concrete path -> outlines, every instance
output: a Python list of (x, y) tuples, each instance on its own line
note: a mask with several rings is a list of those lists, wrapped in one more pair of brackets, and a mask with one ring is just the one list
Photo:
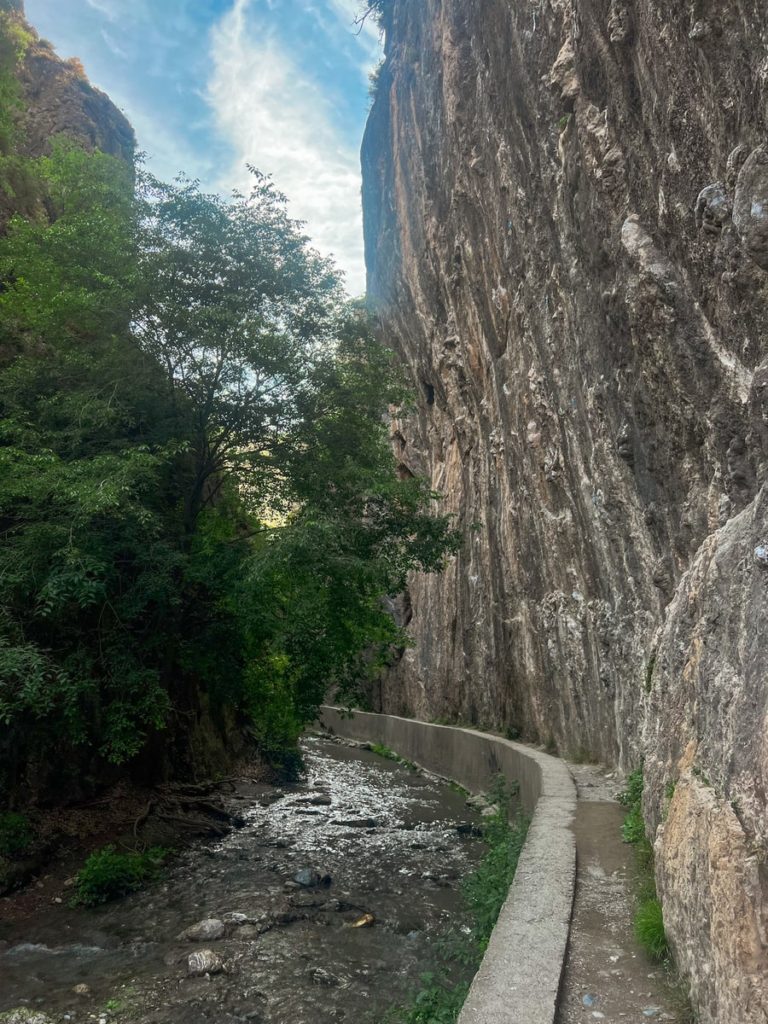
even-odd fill
[(655, 1021), (679, 1024), (686, 1024), (686, 1017), (678, 996), (671, 988), (665, 970), (650, 961), (636, 942), (633, 932), (635, 866), (633, 849), (621, 841), (620, 828), (625, 812), (615, 799), (620, 787), (613, 778), (594, 766), (569, 765), (577, 784), (578, 797), (575, 827), (577, 855), (576, 897), (556, 1024), (651, 1024)]

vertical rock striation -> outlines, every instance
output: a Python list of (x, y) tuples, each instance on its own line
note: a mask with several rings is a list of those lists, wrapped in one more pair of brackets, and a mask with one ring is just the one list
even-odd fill
[[(363, 146), (364, 200), (369, 291), (384, 331), (407, 364), (421, 399), (415, 413), (392, 426), (402, 472), (426, 473), (466, 532), (464, 549), (442, 578), (414, 578), (400, 610), (415, 639), (381, 690), (381, 709), (511, 728), (573, 755), (590, 755), (627, 766), (647, 754), (649, 823), (658, 830), (658, 874), (671, 936), (706, 1021), (762, 1021), (766, 994), (765, 828), (768, 755), (766, 707), (768, 532), (764, 491), (768, 451), (768, 10), (762, 0), (668, 2), (649, 0), (390, 0), (385, 13), (386, 55)], [(722, 927), (727, 913), (741, 913), (739, 926)]]

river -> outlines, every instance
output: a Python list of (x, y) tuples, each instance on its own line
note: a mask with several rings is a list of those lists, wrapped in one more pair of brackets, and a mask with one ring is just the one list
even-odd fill
[[(219, 841), (195, 844), (174, 859), (160, 881), (141, 892), (96, 909), (71, 908), (66, 900), (47, 906), (30, 920), (0, 922), (0, 1011), (22, 1006), (41, 1011), (57, 1022), (119, 1021), (123, 1024), (177, 1024), (253, 1022), (257, 1024), (323, 1024), (334, 1021), (379, 1023), (392, 1003), (406, 1001), (438, 959), (436, 942), (447, 929), (464, 926), (460, 883), (483, 855), (483, 844), (473, 837), (478, 815), (466, 806), (463, 794), (434, 779), (367, 751), (317, 737), (304, 740), (307, 779), (297, 786), (275, 789), (243, 781), (232, 796), (246, 824)], [(205, 920), (222, 922), (224, 936), (193, 941), (179, 937), (181, 932)], [(212, 972), (189, 976), (189, 956), (204, 949), (213, 953)]]

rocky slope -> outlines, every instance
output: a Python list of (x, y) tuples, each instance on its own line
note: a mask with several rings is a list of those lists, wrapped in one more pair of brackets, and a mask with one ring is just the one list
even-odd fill
[(386, 57), (363, 148), (365, 223), (370, 293), (384, 330), (407, 363), (421, 398), (416, 413), (393, 426), (402, 473), (426, 472), (468, 533), (465, 549), (443, 578), (415, 578), (399, 610), (415, 639), (380, 692), (382, 708), (511, 728), (566, 752), (630, 766), (647, 756), (649, 826), (658, 832), (658, 871), (669, 931), (705, 1021), (763, 1021), (768, 983), (765, 846), (768, 757), (766, 503), (763, 493), (768, 449), (768, 10), (760, 0), (665, 2), (661, 0), (393, 0), (385, 6)]

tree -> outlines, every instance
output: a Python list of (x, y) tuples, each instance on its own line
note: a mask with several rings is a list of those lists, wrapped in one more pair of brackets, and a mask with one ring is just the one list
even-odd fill
[(279, 760), (332, 686), (347, 695), (404, 640), (383, 606), (412, 569), (437, 570), (456, 541), (423, 481), (397, 479), (385, 421), (388, 405), (405, 397), (390, 355), (374, 340), (363, 310), (345, 303), (334, 268), (314, 252), (270, 182), (254, 173), (254, 192), (227, 202), (184, 180), (167, 187), (114, 159), (59, 140), (49, 157), (19, 165), (37, 185), (35, 209), (13, 217), (0, 242), (0, 722), (7, 732), (0, 761), (0, 785), (17, 790), (28, 766), (67, 768), (77, 782), (137, 758), (163, 730), (176, 763), (189, 769), (195, 724), (204, 714), (225, 731), (245, 722), (268, 756)]
[(234, 475), (249, 506), (257, 511), (269, 497), (275, 446), (296, 415), (296, 400), (315, 360), (333, 344), (342, 305), (341, 283), (330, 262), (312, 251), (298, 224), (288, 218), (285, 199), (267, 178), (253, 171), (254, 186), (247, 196), (235, 193), (231, 202), (202, 192), (197, 183), (183, 179), (167, 186), (144, 174), (140, 179), (142, 213), (140, 265), (144, 284), (134, 330), (141, 346), (165, 368), (172, 401), (177, 411), (188, 419), (192, 445), (193, 468), (186, 507), (187, 530), (193, 533), (200, 510), (214, 502), (224, 478)]

